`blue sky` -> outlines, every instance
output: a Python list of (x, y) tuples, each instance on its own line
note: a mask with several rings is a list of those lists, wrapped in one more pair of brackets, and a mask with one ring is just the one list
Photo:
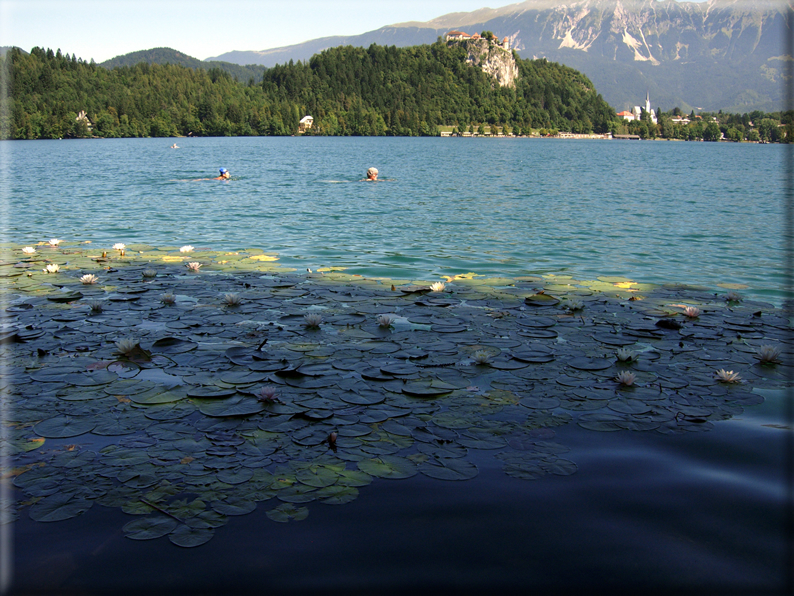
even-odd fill
[(360, 34), (389, 24), (414, 20), (425, 21), (452, 12), (466, 12), (485, 7), (496, 8), (515, 3), (509, 0), (226, 0), (222, 2), (215, 0), (0, 0), (0, 46), (14, 45), (28, 51), (35, 46), (76, 54), (80, 58), (100, 62), (129, 52), (157, 47), (170, 47), (202, 60), (232, 50), (259, 50), (293, 44), (324, 36)]

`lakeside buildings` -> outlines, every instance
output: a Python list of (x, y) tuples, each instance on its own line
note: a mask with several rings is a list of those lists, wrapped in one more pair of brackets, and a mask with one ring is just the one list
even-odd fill
[[(620, 117), (627, 121), (640, 121), (643, 109), (639, 106), (635, 106), (630, 112), (625, 110), (616, 114)], [(655, 110), (651, 109), (651, 106), (649, 98), (649, 93), (646, 92), (646, 99), (644, 109), (650, 116), (651, 121), (655, 124), (657, 123), (657, 118)]]

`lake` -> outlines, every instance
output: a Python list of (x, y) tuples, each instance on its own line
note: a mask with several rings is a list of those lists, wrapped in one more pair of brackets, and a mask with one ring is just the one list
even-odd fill
[[(4, 251), (0, 274), (5, 307), (0, 346), (3, 428), (0, 588), (11, 594), (189, 593), (194, 594), (414, 593), (659, 594), (782, 594), (791, 590), (792, 458), (791, 334), (785, 287), (783, 146), (770, 145), (534, 139), (188, 138), (166, 139), (8, 142), (0, 144), (12, 180), (3, 207)], [(379, 167), (382, 183), (359, 182), (369, 166)], [(205, 181), (222, 166), (232, 171), (230, 181)], [(781, 350), (764, 361), (763, 345)]]
[[(699, 284), (716, 289), (718, 284), (744, 284), (754, 296), (781, 303), (784, 283), (784, 145), (536, 139), (400, 138), (187, 138), (178, 140), (180, 149), (171, 151), (169, 139), (9, 142), (2, 146), (13, 169), (6, 215), (7, 241), (31, 243), (55, 237), (71, 241), (91, 241), (106, 248), (117, 242), (168, 246), (189, 244), (219, 250), (257, 247), (295, 268), (343, 267), (352, 274), (403, 279), (426, 279), (471, 272), (489, 277), (554, 274), (594, 280), (600, 276), (622, 276), (639, 282)], [(376, 184), (357, 183), (374, 164), (388, 181)], [(229, 183), (188, 181), (216, 176), (219, 167), (227, 167), (234, 177)]]

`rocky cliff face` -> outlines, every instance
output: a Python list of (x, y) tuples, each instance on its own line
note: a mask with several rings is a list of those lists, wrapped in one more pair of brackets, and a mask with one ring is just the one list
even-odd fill
[(518, 67), (511, 51), (500, 46), (486, 39), (476, 39), (478, 40), (454, 41), (447, 42), (451, 44), (460, 44), (467, 52), (467, 63), (479, 68), (494, 78), (501, 87), (515, 87), (515, 81), (519, 74)]

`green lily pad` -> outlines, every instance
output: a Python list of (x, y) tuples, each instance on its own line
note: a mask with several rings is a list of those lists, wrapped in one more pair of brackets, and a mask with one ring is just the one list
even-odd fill
[(240, 498), (229, 498), (222, 501), (214, 501), (210, 503), (211, 508), (216, 512), (223, 515), (232, 516), (236, 516), (245, 515), (252, 512), (256, 509), (256, 502), (252, 500), (248, 500)]
[(66, 438), (73, 437), (88, 433), (96, 426), (96, 422), (88, 419), (65, 416), (60, 416), (45, 420), (35, 425), (33, 430), (41, 437), (50, 438)]
[(31, 519), (42, 522), (51, 522), (64, 520), (79, 516), (89, 510), (93, 506), (93, 501), (67, 493), (61, 493), (59, 492), (45, 497), (33, 505), (29, 512)]
[(265, 404), (257, 399), (241, 396), (220, 400), (202, 401), (199, 406), (199, 410), (207, 416), (220, 417), (245, 416), (258, 413), (265, 410)]
[(169, 535), (169, 540), (176, 545), (185, 548), (191, 548), (199, 546), (209, 541), (214, 535), (214, 528), (193, 528), (186, 524), (179, 524)]
[(157, 539), (170, 533), (177, 527), (178, 523), (175, 519), (157, 514), (142, 517), (129, 522), (122, 527), (126, 537), (135, 540), (146, 540)]
[(467, 480), (475, 477), (478, 473), (478, 469), (475, 464), (461, 458), (432, 458), (427, 461), (419, 465), (419, 471), (428, 476), (436, 479), (454, 481)]
[(357, 463), (360, 470), (372, 476), (391, 479), (399, 479), (412, 477), (417, 474), (417, 469), (416, 464), (405, 458), (392, 455), (383, 455), (380, 457), (362, 460)]
[(286, 523), (291, 520), (298, 521), (304, 520), (308, 517), (309, 511), (306, 507), (296, 507), (289, 503), (285, 503), (265, 513), (271, 520), (282, 523)]
[(180, 354), (191, 351), (196, 349), (198, 345), (197, 343), (174, 337), (168, 337), (157, 340), (151, 346), (151, 353), (172, 354)]
[(316, 494), (321, 503), (332, 505), (339, 505), (351, 502), (357, 498), (359, 493), (357, 488), (350, 486), (343, 486), (333, 485), (318, 490)]

